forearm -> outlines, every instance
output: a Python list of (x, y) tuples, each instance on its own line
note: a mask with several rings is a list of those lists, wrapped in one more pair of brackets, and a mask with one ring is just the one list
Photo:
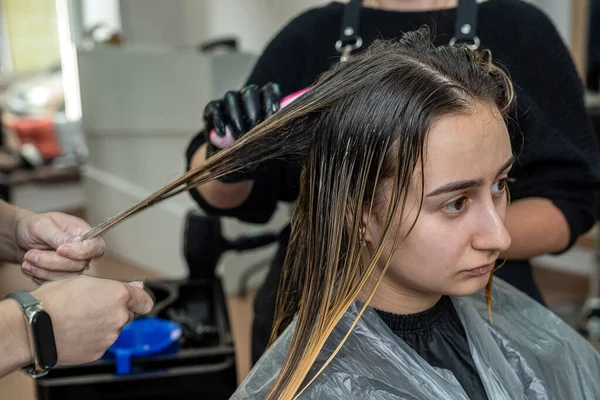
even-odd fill
[(550, 200), (541, 198), (526, 198), (514, 202), (507, 208), (506, 223), (507, 229), (511, 236), (512, 242), (511, 246), (505, 255), (508, 259), (525, 260), (537, 256), (562, 251), (568, 246), (570, 238), (570, 231), (568, 222), (562, 213)]
[(21, 262), (17, 258), (17, 254), (19, 254), (16, 241), (16, 225), (19, 219), (26, 215), (31, 214), (32, 212), (14, 206), (3, 201), (0, 201), (0, 261), (11, 262)]
[(32, 357), (29, 345), (29, 338), (24, 315), (18, 304), (12, 300), (5, 300), (0, 303), (0, 378), (11, 372), (20, 369), (32, 363)]
[[(251, 194), (254, 182), (252, 181), (245, 181), (237, 183), (224, 183), (218, 180), (214, 180), (197, 187), (196, 189), (207, 203), (213, 207), (221, 209), (230, 209), (235, 208), (243, 204)], [(206, 159), (206, 144), (203, 144), (196, 152), (192, 158), (190, 164), (191, 169), (195, 168), (202, 164)]]

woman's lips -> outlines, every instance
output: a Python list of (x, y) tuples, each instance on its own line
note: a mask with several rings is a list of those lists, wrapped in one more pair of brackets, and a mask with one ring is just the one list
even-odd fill
[(486, 265), (469, 270), (467, 270), (468, 273), (477, 276), (485, 275), (489, 273), (493, 270), (495, 266), (495, 262), (487, 265)]

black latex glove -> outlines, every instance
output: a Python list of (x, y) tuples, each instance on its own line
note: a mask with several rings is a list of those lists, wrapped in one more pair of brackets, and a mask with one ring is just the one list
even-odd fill
[[(228, 91), (222, 99), (212, 101), (204, 108), (204, 117), (207, 148), (207, 159), (219, 151), (230, 146), (239, 138), (280, 109), (281, 96), (279, 86), (274, 83), (269, 83), (261, 88), (255, 85), (250, 85), (239, 91)], [(241, 171), (219, 178), (225, 182), (235, 182), (252, 179), (257, 168), (246, 171)]]

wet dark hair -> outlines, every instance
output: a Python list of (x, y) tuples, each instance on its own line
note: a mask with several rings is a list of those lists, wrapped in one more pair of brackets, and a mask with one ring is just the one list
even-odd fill
[[(383, 276), (390, 260), (380, 260), (384, 245), (397, 230), (392, 228), (399, 212), (402, 221), (408, 187), (416, 172), (423, 169), (423, 154), (426, 136), (435, 120), (447, 115), (470, 113), (478, 104), (493, 107), (506, 119), (513, 97), (512, 83), (502, 69), (493, 64), (489, 52), (472, 50), (463, 46), (434, 46), (427, 28), (404, 34), (400, 40), (374, 42), (368, 49), (320, 76), (308, 92), (255, 128), (231, 147), (216, 154), (201, 165), (108, 224), (114, 223), (150, 205), (229, 173), (254, 166), (273, 158), (294, 156), (303, 159), (300, 194), (292, 221), (292, 233), (284, 265), (272, 340), (297, 316), (295, 329), (288, 354), (267, 399), (291, 398), (296, 396), (331, 331), (374, 274), (375, 266), (384, 262)], [(361, 229), (373, 214), (383, 227), (383, 234), (367, 264), (361, 258)], [(383, 205), (380, 199), (384, 179), (392, 184), (392, 198)], [(400, 245), (412, 229), (413, 224), (405, 237), (393, 237), (394, 248)], [(377, 276), (377, 284), (368, 287), (372, 296), (381, 277)]]

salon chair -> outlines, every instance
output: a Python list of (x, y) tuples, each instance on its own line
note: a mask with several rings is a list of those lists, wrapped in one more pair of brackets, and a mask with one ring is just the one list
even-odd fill
[(242, 252), (270, 244), (278, 239), (278, 234), (270, 233), (238, 237), (234, 240), (227, 240), (222, 235), (220, 219), (203, 215), (191, 210), (186, 216), (183, 237), (183, 251), (189, 271), (187, 279), (150, 281), (145, 284), (146, 289), (155, 300), (155, 306), (150, 315), (174, 321), (180, 324), (183, 333), (176, 352), (132, 359), (132, 373), (125, 375), (117, 375), (114, 360), (108, 353), (100, 360), (82, 366), (58, 367), (45, 376), (36, 380), (37, 400), (94, 400), (99, 399), (162, 400), (181, 398), (229, 399), (237, 387), (236, 359), (223, 288), (215, 271), (223, 253), (230, 251)]
[[(190, 211), (186, 218), (184, 253), (189, 270), (190, 278), (197, 279), (216, 280), (215, 271), (221, 257), (225, 252), (232, 251), (239, 253), (260, 248), (278, 242), (280, 234), (275, 232), (263, 232), (259, 234), (243, 235), (231, 240), (226, 239), (222, 233), (221, 222), (219, 218), (206, 216), (194, 211)], [(268, 260), (250, 266), (242, 276), (236, 293), (244, 293), (247, 282), (252, 275), (268, 265)]]

